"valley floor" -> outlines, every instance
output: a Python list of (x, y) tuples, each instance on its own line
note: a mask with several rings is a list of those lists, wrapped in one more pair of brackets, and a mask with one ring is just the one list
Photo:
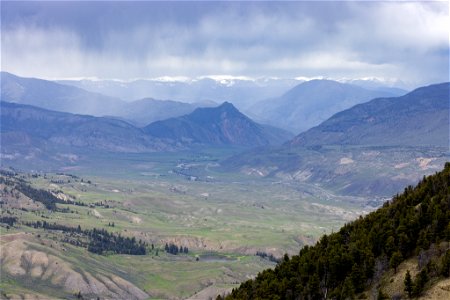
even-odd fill
[[(0, 286), (3, 297), (14, 295), (36, 295), (36, 300), (50, 296), (76, 298), (79, 293), (86, 295), (128, 295), (127, 298), (202, 299), (225, 292), (264, 269), (275, 266), (274, 262), (256, 255), (257, 251), (279, 259), (285, 252), (295, 254), (303, 245), (313, 243), (322, 234), (337, 229), (346, 222), (368, 212), (363, 200), (355, 197), (339, 197), (312, 185), (299, 186), (270, 180), (239, 178), (239, 174), (199, 173), (195, 169), (196, 163), (192, 161), (157, 166), (148, 162), (137, 162), (124, 174), (111, 172), (110, 176), (76, 169), (62, 173), (19, 173), (15, 177), (35, 188), (49, 191), (60, 200), (55, 211), (49, 210), (4, 181), (0, 186), (2, 193), (2, 217), (10, 216), (18, 219), (12, 227), (3, 223), (1, 227), (2, 278)], [(74, 245), (68, 242), (73, 236), (62, 231), (30, 227), (25, 224), (39, 221), (75, 228), (80, 225), (82, 230), (95, 228), (145, 241), (149, 250), (146, 255), (105, 254), (100, 255), (89, 252), (85, 247)], [(165, 252), (165, 243), (189, 248), (189, 253), (173, 255)], [(201, 162), (201, 170), (212, 169), (210, 163)], [(197, 172), (197, 180), (182, 173)]]

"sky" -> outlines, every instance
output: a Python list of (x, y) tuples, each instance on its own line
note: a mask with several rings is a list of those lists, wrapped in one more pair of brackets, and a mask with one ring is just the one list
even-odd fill
[(111, 1), (89, 2), (85, 1), (15, 2), (1, 1), (1, 69), (22, 76), (55, 79), (89, 77), (111, 79), (153, 78), (167, 76), (194, 77), (212, 75), (238, 76), (252, 78), (269, 77), (292, 78), (298, 77), (355, 78), (376, 78), (401, 81), (412, 86), (449, 81), (449, 38), (450, 22), (448, 1), (434, 2), (363, 1), (239, 2), (191, 2), (157, 2), (153, 1), (123, 2)]

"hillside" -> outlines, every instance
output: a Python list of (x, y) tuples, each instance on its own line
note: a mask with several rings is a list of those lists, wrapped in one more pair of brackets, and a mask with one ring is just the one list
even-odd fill
[[(346, 225), (336, 233), (323, 236), (315, 246), (306, 246), (296, 255), (290, 258), (285, 256), (283, 261), (273, 269), (263, 271), (253, 280), (246, 281), (226, 299), (349, 299), (360, 298), (380, 299), (386, 292), (381, 282), (382, 275), (389, 272), (397, 273), (397, 267), (408, 258), (419, 257), (418, 265), (410, 265), (411, 273), (418, 274), (410, 279), (409, 288), (405, 288), (405, 283), (400, 284), (396, 294), (400, 297), (419, 296), (438, 280), (450, 276), (450, 246), (448, 240), (450, 232), (450, 163), (446, 163), (444, 170), (431, 176), (425, 177), (415, 188), (408, 186), (402, 194), (385, 203), (382, 208)], [(446, 293), (450, 297), (450, 290)]]
[(381, 98), (357, 105), (347, 110), (338, 113), (318, 126), (298, 135), (290, 144), (294, 146), (331, 145), (372, 145), (395, 146), (436, 146), (449, 147), (449, 115), (450, 83), (442, 83), (419, 88), (401, 97)]
[(79, 149), (102, 150), (117, 152), (132, 152), (151, 151), (167, 149), (167, 145), (154, 138), (147, 135), (141, 130), (128, 123), (118, 120), (107, 118), (72, 114), (47, 110), (33, 106), (1, 102), (1, 138), (3, 154), (18, 147), (27, 152), (37, 149), (44, 153), (50, 149), (69, 147), (71, 152)]
[(113, 115), (126, 103), (120, 99), (96, 93), (89, 92), (79, 88), (67, 85), (56, 83), (51, 81), (33, 78), (24, 78), (5, 72), (1, 72), (1, 100), (3, 101), (21, 104), (26, 104), (57, 111), (92, 115), (96, 116)]
[[(63, 84), (65, 81), (56, 82), (34, 78), (24, 78), (5, 72), (1, 72), (1, 101), (22, 104), (27, 104), (46, 109), (77, 114), (91, 115), (96, 116), (108, 116), (130, 122), (137, 126), (144, 126), (156, 121), (184, 115), (190, 113), (199, 107), (207, 107), (216, 104), (210, 101), (191, 103), (186, 103), (168, 100), (159, 100), (150, 98), (146, 98), (125, 102), (118, 98), (117, 95), (109, 96), (100, 93), (85, 90), (82, 85), (79, 87)], [(101, 85), (105, 88), (109, 85), (102, 81)]]
[(196, 108), (213, 106), (217, 104), (213, 102), (191, 103), (186, 103), (168, 100), (158, 100), (150, 98), (143, 98), (145, 99), (136, 100), (128, 103), (121, 110), (116, 112), (115, 115), (130, 121), (137, 126), (145, 126), (153, 122), (167, 119), (169, 118), (182, 116), (193, 112)]
[(256, 123), (241, 113), (230, 103), (225, 102), (221, 105), (213, 108), (199, 108), (190, 114), (182, 117), (155, 122), (145, 127), (144, 131), (149, 134), (156, 137), (175, 141), (182, 144), (232, 145), (247, 146), (253, 147), (272, 144), (280, 144), (284, 141), (289, 138), (290, 134), (285, 131)]
[(366, 89), (355, 85), (328, 80), (312, 80), (300, 84), (285, 93), (281, 97), (269, 99), (255, 104), (249, 111), (260, 119), (272, 125), (299, 133), (303, 131), (319, 124), (336, 113), (351, 107), (356, 104), (365, 102), (377, 97), (396, 96), (400, 92), (393, 90), (387, 91)]

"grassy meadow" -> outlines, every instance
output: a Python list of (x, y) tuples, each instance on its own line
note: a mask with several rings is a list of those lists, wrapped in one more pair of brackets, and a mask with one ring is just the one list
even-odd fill
[[(231, 153), (213, 149), (202, 154), (184, 153), (154, 153), (123, 157), (119, 155), (103, 156), (81, 162), (59, 172), (20, 175), (34, 187), (49, 190), (63, 199), (70, 199), (83, 202), (88, 206), (58, 204), (58, 208), (67, 208), (67, 212), (55, 211), (9, 209), (21, 221), (45, 221), (75, 227), (79, 225), (84, 229), (101, 228), (145, 241), (156, 247), (144, 256), (120, 255), (99, 255), (88, 252), (85, 248), (77, 247), (62, 242), (58, 232), (19, 225), (6, 231), (3, 226), (0, 231), (3, 237), (13, 234), (27, 233), (27, 248), (40, 247), (42, 252), (53, 254), (82, 272), (112, 274), (117, 273), (155, 299), (182, 299), (200, 295), (228, 290), (244, 280), (254, 276), (263, 269), (274, 266), (273, 262), (255, 255), (258, 250), (281, 258), (284, 253), (296, 254), (303, 245), (312, 243), (323, 234), (336, 230), (346, 222), (354, 219), (368, 211), (364, 204), (367, 199), (338, 196), (317, 186), (300, 183), (283, 182), (272, 179), (255, 178), (236, 173), (222, 173), (216, 168), (218, 160)], [(33, 283), (37, 280), (20, 280), (8, 274), (1, 282), (2, 293), (23, 294), (27, 289), (41, 294), (56, 288), (37, 289)], [(189, 248), (189, 254), (170, 255), (164, 252), (166, 242)]]

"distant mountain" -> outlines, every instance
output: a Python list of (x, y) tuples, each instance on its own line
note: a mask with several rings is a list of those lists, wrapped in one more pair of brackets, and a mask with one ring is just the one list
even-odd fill
[(351, 107), (356, 104), (365, 102), (374, 98), (398, 95), (401, 91), (392, 90), (388, 91), (370, 90), (354, 85), (328, 80), (312, 80), (299, 84), (280, 97), (266, 100), (258, 103), (248, 110), (260, 121), (299, 133), (319, 124), (334, 114), (338, 112)]
[(66, 148), (72, 151), (80, 150), (104, 150), (114, 152), (138, 152), (163, 150), (169, 147), (157, 139), (147, 135), (140, 129), (128, 123), (118, 120), (106, 118), (81, 115), (52, 111), (32, 106), (5, 102), (1, 101), (1, 134), (2, 154), (17, 147), (24, 149), (40, 149), (40, 152), (44, 152), (48, 149)]
[(367, 78), (365, 79), (349, 79), (339, 80), (339, 82), (347, 83), (361, 87), (370, 90), (378, 90), (391, 92), (400, 95), (408, 93), (408, 87), (405, 83), (400, 80), (385, 80), (374, 78)]
[(116, 112), (115, 115), (132, 122), (139, 127), (144, 126), (156, 121), (168, 119), (169, 118), (182, 116), (193, 112), (196, 108), (205, 107), (216, 106), (217, 104), (213, 102), (188, 103), (166, 100), (159, 100), (148, 98), (137, 100), (126, 104), (121, 111)]
[(354, 145), (399, 146), (440, 146), (447, 147), (449, 143), (449, 104), (450, 82), (419, 88), (401, 97), (375, 99), (369, 102), (357, 105), (349, 109), (336, 114), (322, 124), (296, 136), (290, 144), (303, 146), (322, 145)]
[(199, 108), (190, 114), (185, 116), (152, 123), (144, 128), (145, 132), (155, 137), (172, 140), (184, 144), (232, 145), (248, 146), (253, 147), (272, 144), (278, 144), (289, 139), (290, 133), (279, 129), (258, 124), (253, 121), (238, 111), (231, 103), (226, 102), (219, 106), (212, 108)]
[(57, 111), (92, 115), (96, 116), (109, 115), (114, 115), (125, 103), (120, 99), (86, 91), (82, 89), (45, 80), (33, 78), (25, 78), (16, 76), (6, 72), (1, 72), (1, 100), (14, 103), (26, 104)]
[(270, 97), (278, 97), (300, 82), (294, 79), (264, 78), (254, 80), (243, 78), (213, 76), (190, 79), (186, 78), (169, 78), (141, 79), (130, 81), (104, 80), (62, 80), (57, 82), (64, 84), (75, 86), (89, 91), (111, 96), (118, 97), (127, 101), (149, 97), (157, 99), (170, 99), (176, 101), (191, 103), (209, 101), (222, 102), (227, 101), (232, 103), (240, 109), (244, 109), (261, 100)]
[(190, 113), (198, 107), (206, 107), (216, 105), (214, 102), (207, 102), (185, 103), (166, 100), (158, 100), (147, 98), (139, 100), (128, 102), (123, 101), (118, 98), (107, 96), (97, 93), (89, 92), (80, 88), (41, 79), (19, 77), (9, 73), (1, 72), (1, 97), (2, 101), (31, 105), (47, 109), (56, 111), (97, 116), (109, 116), (118, 119), (125, 120), (139, 126), (145, 126), (152, 122), (169, 118), (181, 116)]

